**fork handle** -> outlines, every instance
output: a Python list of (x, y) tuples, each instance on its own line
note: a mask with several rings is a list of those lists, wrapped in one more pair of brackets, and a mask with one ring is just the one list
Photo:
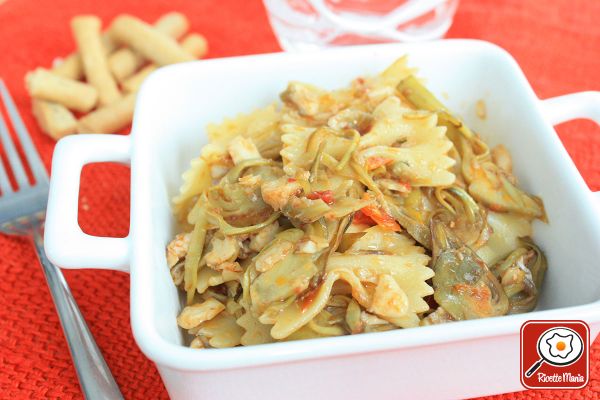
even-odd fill
[(45, 254), (43, 247), (43, 238), (41, 232), (35, 230), (33, 239), (34, 245), (44, 272), (71, 354), (82, 391), (86, 399), (100, 399), (104, 400), (123, 399), (122, 395), (76, 303), (72, 295), (69, 287), (60, 269), (49, 261)]

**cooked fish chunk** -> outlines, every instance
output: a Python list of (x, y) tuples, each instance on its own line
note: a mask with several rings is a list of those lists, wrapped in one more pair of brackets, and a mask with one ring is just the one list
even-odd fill
[(250, 242), (249, 248), (254, 251), (259, 252), (268, 244), (274, 239), (279, 230), (279, 223), (276, 221), (262, 229), (255, 235), (251, 237)]
[(409, 303), (407, 295), (400, 287), (396, 281), (391, 275), (383, 274), (379, 278), (374, 294), (372, 303), (369, 309), (372, 312), (383, 318), (398, 318), (406, 315), (409, 310)]
[(302, 186), (295, 180), (289, 181), (291, 180), (286, 176), (261, 184), (261, 192), (263, 200), (277, 211), (281, 210), (292, 198), (302, 192)]
[(227, 236), (222, 239), (216, 238), (212, 239), (212, 250), (206, 254), (205, 259), (207, 265), (214, 269), (219, 269), (218, 266), (226, 262), (231, 261), (236, 259), (240, 250), (240, 246), (238, 242), (234, 237)]
[(178, 261), (185, 257), (187, 253), (190, 241), (190, 233), (181, 233), (176, 235), (174, 239), (168, 244), (167, 249), (167, 263), (170, 268), (176, 265)]
[(228, 147), (228, 151), (233, 161), (236, 165), (245, 160), (260, 158), (262, 158), (257, 148), (252, 139), (241, 136), (236, 136), (231, 142)]
[(185, 307), (177, 318), (178, 325), (185, 329), (191, 329), (199, 325), (203, 322), (210, 320), (226, 308), (221, 302), (213, 298), (210, 298), (204, 302)]

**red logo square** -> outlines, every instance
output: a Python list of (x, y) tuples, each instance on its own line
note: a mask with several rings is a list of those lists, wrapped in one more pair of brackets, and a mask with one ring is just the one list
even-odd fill
[(589, 378), (589, 327), (585, 322), (576, 320), (555, 321), (545, 320), (532, 320), (524, 323), (521, 328), (521, 363), (520, 367), (521, 382), (526, 388), (535, 389), (580, 389), (587, 385)]

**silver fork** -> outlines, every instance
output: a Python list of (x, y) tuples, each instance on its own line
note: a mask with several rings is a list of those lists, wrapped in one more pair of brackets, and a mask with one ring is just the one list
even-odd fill
[(0, 160), (0, 232), (10, 235), (27, 236), (31, 238), (43, 269), (70, 351), (84, 396), (88, 399), (123, 399), (122, 395), (81, 313), (59, 268), (48, 260), (43, 249), (43, 227), (48, 196), (49, 182), (47, 173), (4, 82), (0, 78), (0, 96), (4, 103), (13, 127), (22, 147), (27, 162), (35, 179), (35, 184), (30, 185), (26, 173), (4, 119), (0, 112), (0, 142), (4, 147), (7, 159), (17, 184), (17, 188), (13, 189), (4, 166)]

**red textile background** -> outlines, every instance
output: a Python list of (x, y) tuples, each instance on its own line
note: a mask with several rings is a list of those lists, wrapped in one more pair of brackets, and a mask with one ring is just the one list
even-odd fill
[[(48, 66), (54, 57), (68, 54), (75, 47), (69, 29), (69, 19), (75, 14), (92, 13), (99, 15), (107, 23), (118, 13), (129, 12), (151, 22), (166, 11), (177, 10), (189, 15), (193, 30), (203, 33), (209, 40), (211, 57), (279, 51), (279, 47), (272, 33), (261, 0), (145, 0), (96, 1), (92, 0), (0, 0), (0, 77), (5, 80), (17, 103), (45, 163), (49, 167), (54, 142), (40, 132), (32, 117), (23, 82), (25, 72), (37, 66)], [(583, 90), (600, 90), (600, 0), (462, 0), (449, 36), (485, 39), (498, 44), (514, 55), (537, 93), (543, 98)], [(28, 398), (69, 399), (82, 397), (64, 338), (39, 266), (32, 248), (26, 240), (0, 235), (0, 398)], [(89, 271), (65, 271), (75, 297), (126, 399), (168, 398), (155, 366), (136, 348), (129, 325), (129, 277), (121, 272)], [(127, 168), (113, 165), (94, 165), (84, 169), (80, 208), (80, 223), (85, 232), (96, 235), (123, 236), (127, 234), (129, 222), (129, 173)], [(576, 121), (557, 127), (560, 137), (592, 190), (600, 190), (600, 130), (589, 121)], [(592, 351), (590, 384), (581, 391), (531, 391), (495, 396), (494, 399), (594, 399), (600, 397), (600, 342), (596, 341)]]

